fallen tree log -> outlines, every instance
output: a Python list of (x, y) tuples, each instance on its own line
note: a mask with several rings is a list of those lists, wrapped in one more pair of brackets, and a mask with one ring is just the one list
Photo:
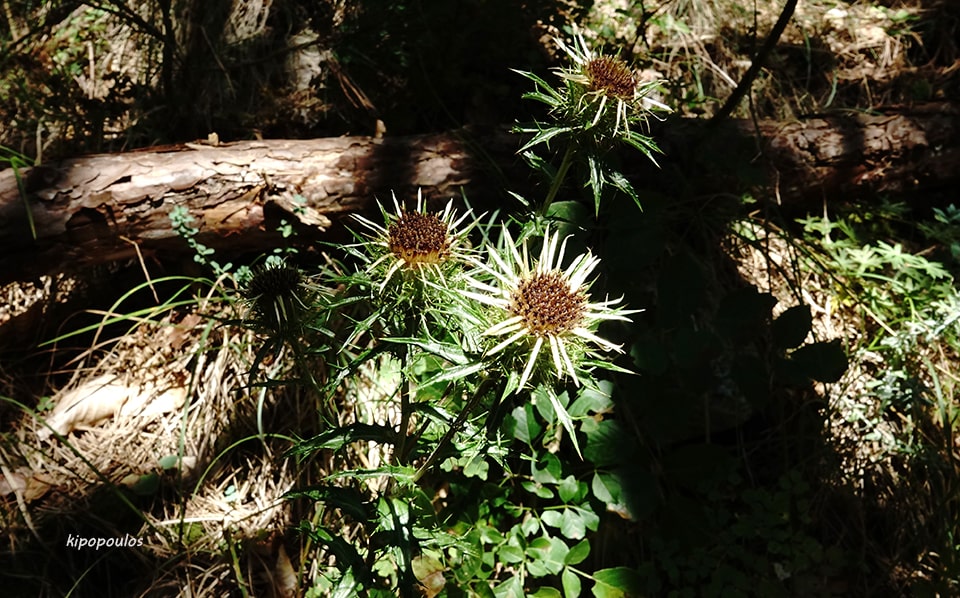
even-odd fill
[[(420, 187), (428, 197), (439, 200), (464, 194), (477, 205), (489, 206), (505, 200), (505, 189), (534, 193), (529, 175), (515, 153), (520, 140), (504, 130), (481, 132), (463, 130), (451, 133), (380, 139), (360, 137), (183, 144), (116, 154), (87, 156), (20, 170), (25, 197), (12, 170), (0, 171), (0, 283), (136, 256), (187, 254), (188, 245), (173, 229), (168, 216), (175, 205), (184, 207), (195, 217), (199, 243), (236, 254), (268, 249), (283, 241), (277, 229), (283, 219), (299, 228), (298, 242), (313, 242), (345, 215), (370, 208), (376, 197), (386, 201), (393, 190), (401, 197), (411, 197)], [(653, 133), (664, 149), (663, 170), (650, 169), (642, 159), (626, 165), (628, 172), (643, 185), (685, 194), (742, 193), (752, 187), (785, 203), (883, 193), (928, 192), (939, 189), (955, 189), (960, 175), (960, 129), (957, 109), (949, 104), (908, 111), (891, 110), (883, 114), (828, 116), (787, 123), (730, 121), (707, 133), (704, 121), (674, 120), (658, 125)]]

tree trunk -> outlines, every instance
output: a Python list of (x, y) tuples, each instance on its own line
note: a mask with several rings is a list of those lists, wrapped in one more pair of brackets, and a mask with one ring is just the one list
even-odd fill
[[(186, 254), (190, 249), (171, 227), (169, 213), (177, 205), (193, 214), (200, 243), (235, 254), (268, 249), (284, 241), (277, 230), (283, 219), (298, 229), (297, 243), (309, 243), (319, 238), (344, 215), (371, 208), (376, 197), (387, 202), (392, 190), (403, 200), (422, 188), (426, 197), (439, 201), (464, 194), (475, 205), (490, 206), (506, 200), (505, 188), (536, 196), (528, 172), (515, 154), (519, 139), (503, 131), (477, 133), (465, 130), (451, 133), (384, 139), (349, 137), (308, 140), (278, 140), (185, 144), (118, 154), (88, 156), (21, 170), (27, 198), (21, 196), (13, 170), (0, 171), (0, 282), (137, 256)], [(675, 120), (657, 125), (653, 133), (665, 151), (660, 170), (648, 169), (641, 158), (627, 164), (625, 169), (644, 185), (687, 195), (752, 192), (784, 203), (846, 199), (856, 196), (955, 189), (960, 175), (960, 129), (955, 106), (940, 105), (877, 115), (830, 116), (786, 123), (729, 121), (708, 132), (703, 121)], [(37, 232), (33, 238), (27, 207)], [(344, 238), (334, 231), (326, 238)]]

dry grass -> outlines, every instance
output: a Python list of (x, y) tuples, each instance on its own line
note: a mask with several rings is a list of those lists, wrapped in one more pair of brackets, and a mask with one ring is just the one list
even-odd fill
[[(86, 352), (72, 362), (72, 380), (53, 395), (51, 405), (74, 400), (71, 418), (57, 417), (58, 408), (38, 415), (23, 414), (11, 426), (0, 448), (0, 510), (8, 552), (35, 550), (34, 540), (54, 554), (61, 553), (69, 533), (121, 537), (128, 532), (144, 541), (129, 558), (147, 565), (143, 574), (156, 575), (147, 593), (176, 587), (195, 596), (224, 595), (244, 584), (252, 588), (280, 578), (287, 580), (284, 542), (293, 554), (300, 555), (290, 527), (309, 515), (281, 497), (298, 484), (306, 484), (316, 468), (281, 457), (292, 444), (292, 434), (307, 434), (318, 425), (316, 397), (294, 391), (247, 388), (247, 375), (258, 343), (247, 330), (212, 324), (209, 314), (229, 315), (232, 307), (202, 298), (194, 309), (139, 323), (118, 339), (94, 338), (93, 345), (109, 348)], [(99, 512), (95, 503), (106, 493), (120, 493), (126, 498), (115, 518)], [(282, 377), (277, 361), (267, 366), (274, 377)], [(56, 437), (43, 420), (51, 422), (64, 436)], [(7, 387), (4, 394), (17, 396), (19, 389)], [(141, 521), (130, 526), (130, 514)], [(24, 402), (35, 407), (39, 397)]]
[[(948, 31), (959, 26), (945, 3), (929, 5), (918, 1), (897, 2), (888, 7), (866, 2), (838, 2), (832, 1), (800, 2), (778, 46), (752, 88), (753, 114), (761, 118), (785, 119), (837, 109), (868, 109), (879, 106), (948, 99), (950, 87), (957, 83), (957, 48)], [(598, 41), (620, 46), (639, 63), (667, 80), (675, 104), (682, 112), (711, 114), (730, 94), (751, 64), (753, 55), (777, 19), (784, 2), (764, 0), (745, 5), (717, 0), (668, 0), (638, 3), (619, 0), (595, 3), (588, 16), (586, 27)], [(752, 113), (746, 101), (735, 115), (746, 116)]]

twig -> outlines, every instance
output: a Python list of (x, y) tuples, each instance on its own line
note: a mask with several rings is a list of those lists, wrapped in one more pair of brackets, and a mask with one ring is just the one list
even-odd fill
[(797, 0), (788, 0), (777, 22), (766, 39), (763, 45), (753, 58), (751, 65), (731, 95), (723, 106), (710, 120), (710, 127), (715, 126), (728, 118), (746, 95), (751, 86), (791, 19), (797, 4)]

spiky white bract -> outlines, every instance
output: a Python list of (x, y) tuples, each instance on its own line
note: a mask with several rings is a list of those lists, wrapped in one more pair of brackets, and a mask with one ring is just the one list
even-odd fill
[(596, 350), (622, 352), (621, 347), (597, 335), (596, 328), (602, 321), (613, 320), (630, 321), (626, 315), (637, 312), (619, 308), (622, 298), (591, 303), (588, 294), (590, 283), (588, 279), (600, 260), (588, 252), (575, 257), (567, 266), (563, 267), (569, 236), (561, 242), (559, 233), (545, 232), (539, 258), (531, 262), (526, 238), (518, 247), (508, 230), (503, 229), (503, 250), (488, 247), (489, 263), (477, 265), (477, 275), (467, 276), (468, 290), (462, 291), (465, 296), (493, 308), (491, 317), (494, 323), (481, 333), (485, 336), (501, 336), (505, 338), (487, 350), (486, 355), (492, 357), (505, 352), (510, 346), (528, 352), (518, 385), (521, 389), (532, 379), (541, 353), (549, 349), (554, 373), (558, 379), (568, 375), (579, 386), (578, 369), (583, 358), (594, 354)]

